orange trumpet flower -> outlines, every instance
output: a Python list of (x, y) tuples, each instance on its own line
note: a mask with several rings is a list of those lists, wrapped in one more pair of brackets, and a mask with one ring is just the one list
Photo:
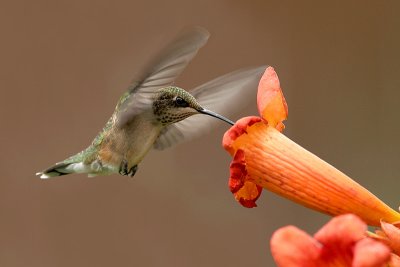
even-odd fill
[(271, 252), (278, 266), (283, 267), (301, 267), (306, 266), (311, 267), (328, 266), (343, 266), (364, 267), (399, 266), (397, 260), (396, 256), (391, 254), (389, 248), (382, 243), (374, 240), (365, 236), (367, 225), (356, 216), (351, 214), (348, 214), (335, 217), (323, 227), (312, 237), (303, 231), (293, 226), (288, 226), (278, 229), (273, 235), (271, 239)]
[(381, 219), (390, 223), (400, 220), (400, 214), (389, 207), (370, 192), (352, 179), (315, 155), (300, 146), (282, 134), (284, 127), (283, 121), (287, 118), (288, 112), (286, 102), (280, 87), (278, 76), (272, 67), (268, 67), (265, 72), (259, 84), (257, 99), (258, 109), (261, 117), (245, 117), (236, 122), (225, 134), (223, 138), (223, 146), (233, 157), (233, 161), (230, 166), (230, 172), (229, 187), (237, 200), (246, 207), (256, 207), (255, 202), (260, 195), (263, 188), (273, 192), (309, 208), (331, 215), (337, 215), (349, 213), (355, 214), (370, 225), (379, 226)]

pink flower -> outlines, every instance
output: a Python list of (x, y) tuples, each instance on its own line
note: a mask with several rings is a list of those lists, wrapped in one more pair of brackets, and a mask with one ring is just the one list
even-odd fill
[(271, 252), (278, 266), (283, 267), (317, 267), (324, 266), (328, 267), (332, 266), (367, 267), (374, 267), (389, 266), (387, 264), (392, 263), (390, 249), (382, 243), (374, 240), (365, 236), (367, 225), (356, 216), (351, 214), (348, 214), (335, 217), (323, 227), (312, 237), (303, 231), (293, 226), (286, 226), (276, 231), (271, 238)]

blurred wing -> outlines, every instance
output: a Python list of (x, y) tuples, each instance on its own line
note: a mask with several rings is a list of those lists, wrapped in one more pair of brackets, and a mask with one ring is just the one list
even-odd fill
[(208, 31), (197, 26), (196, 28), (183, 32), (179, 35), (168, 45), (164, 48), (139, 77), (136, 77), (129, 87), (126, 93), (121, 98), (117, 106), (117, 125), (121, 127), (130, 121), (133, 117), (147, 108), (151, 107), (153, 94), (160, 88), (171, 85), (197, 53), (200, 48), (206, 43), (209, 37)]
[[(256, 93), (259, 81), (267, 66), (243, 69), (232, 72), (206, 83), (194, 89), (191, 93), (198, 101), (202, 107), (215, 112), (223, 116), (230, 116), (236, 112), (236, 113), (248, 105), (249, 101), (256, 101)], [(165, 149), (179, 142), (189, 140), (202, 135), (214, 128), (217, 124), (221, 124), (220, 120), (203, 114), (199, 114), (190, 117), (179, 122), (165, 127), (154, 146), (157, 149)]]

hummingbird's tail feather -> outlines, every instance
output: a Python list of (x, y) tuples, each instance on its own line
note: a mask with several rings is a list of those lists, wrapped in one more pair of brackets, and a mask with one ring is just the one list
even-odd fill
[(85, 159), (89, 156), (93, 156), (96, 150), (90, 145), (88, 148), (68, 158), (63, 161), (59, 162), (52, 166), (40, 172), (36, 173), (36, 175), (43, 179), (66, 175), (76, 173), (86, 173), (99, 172), (102, 166), (95, 161), (90, 164), (84, 164)]
[(59, 176), (66, 175), (74, 172), (67, 168), (70, 165), (75, 163), (68, 163), (60, 162), (51, 167), (48, 168), (40, 172), (36, 173), (36, 175), (40, 176), (41, 179), (45, 179)]

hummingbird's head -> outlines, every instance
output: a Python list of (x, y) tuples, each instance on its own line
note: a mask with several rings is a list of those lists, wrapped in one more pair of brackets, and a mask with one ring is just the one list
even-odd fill
[(220, 115), (206, 109), (202, 107), (192, 95), (183, 89), (178, 87), (172, 86), (161, 88), (157, 93), (155, 99), (153, 103), (153, 111), (158, 121), (165, 125), (175, 123), (196, 114), (206, 114), (215, 117), (233, 125), (233, 122), (227, 119)]

